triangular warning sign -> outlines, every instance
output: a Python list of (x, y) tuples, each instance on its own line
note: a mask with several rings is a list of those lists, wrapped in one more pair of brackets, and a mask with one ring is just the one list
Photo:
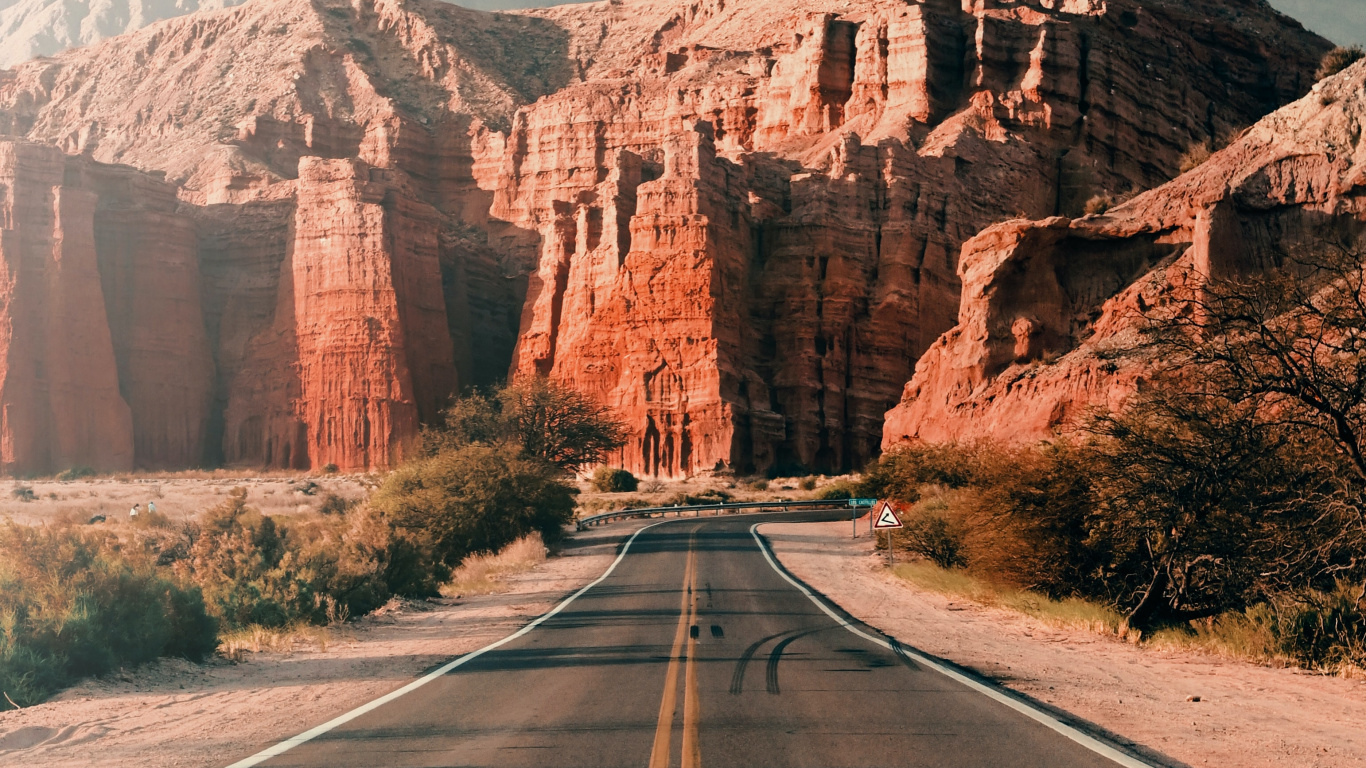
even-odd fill
[(889, 501), (882, 501), (876, 509), (875, 516), (875, 522), (873, 527), (875, 530), (903, 528), (903, 524), (894, 507)]

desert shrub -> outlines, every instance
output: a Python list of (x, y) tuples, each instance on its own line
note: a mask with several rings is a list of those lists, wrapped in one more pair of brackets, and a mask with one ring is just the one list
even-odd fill
[(746, 489), (759, 491), (768, 490), (770, 486), (770, 481), (766, 478), (759, 477), (745, 480), (742, 484)]
[(202, 589), (210, 611), (231, 629), (249, 626), (280, 627), (296, 621), (317, 622), (326, 620), (326, 607), (313, 582), (318, 579), (287, 540), (286, 531), (272, 518), (246, 505), (246, 493), (237, 488), (221, 505), (205, 513), (199, 521), (199, 529), (186, 557), (174, 563), (178, 574)]
[(1088, 452), (1064, 442), (1024, 448), (997, 447), (979, 452), (973, 486), (951, 496), (961, 508), (967, 530), (965, 548), (974, 570), (998, 582), (1016, 587), (1034, 589), (1056, 599), (1090, 592), (1096, 558), (1089, 544), (1089, 520), (1095, 506)]
[(813, 498), (821, 500), (841, 500), (855, 498), (859, 488), (857, 483), (846, 480), (842, 480), (830, 484), (820, 489)]
[(1336, 75), (1366, 57), (1366, 50), (1359, 46), (1337, 47), (1325, 54), (1318, 69), (1315, 74), (1315, 80), (1321, 80)]
[(623, 469), (609, 467), (604, 465), (599, 467), (595, 472), (591, 482), (592, 487), (599, 492), (612, 493), (635, 492), (638, 487), (638, 479), (630, 472)]
[(367, 614), (396, 596), (418, 598), (437, 595), (439, 584), (450, 574), (447, 567), (435, 561), (428, 546), (412, 535), (398, 529), (387, 518), (368, 506), (353, 506), (340, 515), (292, 520), (288, 532), (290, 545), (297, 549), (296, 561), (320, 601), (322, 612), (309, 615), (314, 623), (339, 621)]
[(1088, 199), (1084, 207), (1085, 213), (1089, 215), (1101, 215), (1109, 211), (1115, 205), (1115, 201), (1112, 195), (1106, 191), (1095, 195)]
[(803, 478), (799, 481), (798, 486), (801, 490), (812, 491), (816, 489), (817, 485), (817, 478), (813, 476), (810, 476)]
[(489, 391), (475, 391), (455, 401), (443, 414), (443, 424), (423, 432), (423, 451), (428, 456), (471, 446), (512, 446), (524, 455), (555, 467), (565, 474), (605, 461), (609, 454), (625, 444), (625, 426), (606, 409), (570, 388), (539, 376)]
[(1277, 641), (1281, 650), (1302, 665), (1311, 668), (1335, 669), (1347, 665), (1366, 668), (1366, 588), (1343, 582), (1329, 592), (1311, 591), (1300, 593), (1283, 602), (1274, 615)]
[(334, 475), (339, 473), (340, 469), (335, 463), (328, 463), (322, 467), (322, 473), (329, 475)]
[(65, 470), (57, 474), (55, 479), (59, 481), (66, 482), (78, 480), (94, 476), (97, 474), (93, 468), (86, 466), (77, 466)]
[(1213, 149), (1209, 141), (1191, 145), (1178, 161), (1178, 166), (1180, 173), (1187, 173), (1202, 165), (1212, 157)]
[[(149, 561), (126, 555), (114, 539), (79, 528), (30, 528), (11, 524), (0, 528), (0, 689), (19, 706), (35, 703), (74, 679), (173, 654), (200, 661), (217, 646), (217, 624), (206, 612), (202, 596), (195, 589), (182, 587), (158, 573)], [(0, 710), (8, 705), (0, 699)]]
[(729, 493), (719, 489), (712, 488), (700, 491), (694, 494), (686, 493), (678, 493), (665, 499), (659, 506), (693, 506), (725, 503), (732, 500), (733, 496)]
[(656, 502), (637, 496), (622, 498), (606, 498), (588, 499), (581, 502), (577, 512), (579, 517), (583, 517), (611, 511), (646, 508), (657, 506)]
[(16, 486), (11, 492), (11, 497), (18, 501), (26, 503), (32, 502), (37, 500), (37, 496), (31, 487), (23, 486)]
[(903, 518), (904, 528), (896, 533), (896, 542), (910, 552), (919, 555), (943, 568), (955, 568), (965, 564), (965, 530), (961, 519), (954, 515), (947, 502), (941, 495), (936, 494), (922, 499)]
[(575, 490), (561, 481), (559, 468), (527, 456), (515, 447), (473, 445), (444, 451), (432, 457), (404, 467), (391, 474), (372, 499), (373, 506), (399, 527), (430, 543), (439, 561), (453, 567), (470, 554), (495, 552), (524, 535), (537, 531), (548, 544), (561, 539), (564, 525), (573, 519)]
[(926, 485), (941, 485), (951, 488), (964, 487), (971, 482), (977, 462), (978, 448), (953, 444), (914, 444), (900, 447), (888, 452), (867, 468), (855, 491), (857, 496), (863, 498), (891, 498), (913, 503), (919, 499), (919, 489)]
[(333, 493), (327, 493), (319, 507), (319, 512), (326, 515), (339, 515), (344, 514), (357, 505), (357, 501), (343, 497)]

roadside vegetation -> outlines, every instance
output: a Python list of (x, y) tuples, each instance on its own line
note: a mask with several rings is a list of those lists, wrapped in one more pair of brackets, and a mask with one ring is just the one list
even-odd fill
[(244, 651), (291, 646), (299, 640), (326, 647), (326, 627), (369, 613), (393, 599), (487, 592), (508, 575), (533, 566), (558, 539), (575, 512), (574, 472), (599, 463), (622, 443), (623, 428), (610, 414), (571, 390), (543, 380), (533, 380), (456, 400), (440, 424), (426, 431), (420, 456), (390, 474), (367, 502), (327, 498), (317, 512), (280, 516), (265, 514), (251, 504), (245, 487), (236, 489), (220, 504), (185, 522), (147, 511), (132, 519), (67, 519), (46, 526), (0, 525), (0, 710), (36, 703), (79, 678), (170, 656), (199, 661), (219, 650), (236, 659)]
[(1216, 648), (1236, 656), (1353, 674), (1366, 668), (1366, 355), (1366, 288), (1357, 254), (1342, 251), (1287, 259), (1283, 267), (1251, 280), (1208, 280), (1196, 275), (1170, 275), (1199, 289), (1184, 300), (1149, 310), (1146, 345), (1154, 360), (1163, 361), (1152, 380), (1120, 414), (1096, 414), (1079, 434), (1028, 449), (988, 444), (911, 446), (883, 456), (862, 478), (857, 494), (901, 499), (910, 510), (896, 545), (919, 555), (925, 562), (900, 574), (942, 592), (970, 592), (989, 604), (1016, 601), (1021, 589), (1055, 605), (1079, 599), (1114, 614), (1114, 631), (1136, 641)]

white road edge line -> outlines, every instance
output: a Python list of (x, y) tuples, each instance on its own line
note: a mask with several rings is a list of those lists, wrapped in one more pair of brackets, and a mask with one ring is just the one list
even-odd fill
[[(902, 645), (900, 652), (920, 663), (1003, 704), (1094, 752), (1126, 768), (1154, 768), (1151, 764), (1141, 761), (1082, 731), (1059, 720), (1051, 715), (957, 671)], [(897, 649), (884, 639), (867, 634), (836, 613), (799, 581), (791, 577), (779, 566), (757, 530), (762, 523), (756, 523), (750, 527), (750, 532), (770, 566), (784, 579), (800, 591), (827, 615), (853, 634), (895, 653)]]
[(272, 746), (250, 757), (232, 764), (227, 768), (251, 768), (320, 736), (409, 693), (421, 687), (488, 652), (498, 648), (525, 635), (547, 620), (559, 613), (574, 601), (609, 577), (625, 557), (636, 538), (645, 531), (663, 523), (662, 521), (641, 528), (631, 535), (617, 557), (601, 576), (516, 632), (493, 643), (459, 657), (452, 661), (403, 687), (348, 712), (332, 720)]

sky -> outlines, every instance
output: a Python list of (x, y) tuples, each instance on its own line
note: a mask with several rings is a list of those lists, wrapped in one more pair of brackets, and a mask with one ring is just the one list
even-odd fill
[(1273, 7), (1299, 20), (1308, 28), (1341, 45), (1366, 45), (1366, 0), (1270, 0)]
[[(1366, 0), (1270, 0), (1273, 7), (1299, 20), (1307, 27), (1341, 45), (1361, 44), (1366, 46)], [(456, 0), (457, 4), (482, 10), (501, 10), (558, 5), (579, 0)]]

